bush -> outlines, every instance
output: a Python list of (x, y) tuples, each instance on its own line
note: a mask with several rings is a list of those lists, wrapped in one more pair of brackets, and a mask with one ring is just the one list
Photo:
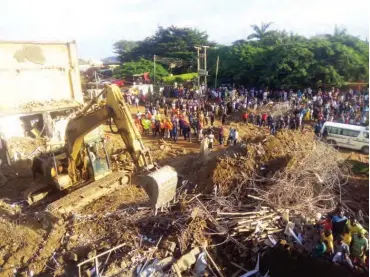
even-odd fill
[(198, 77), (198, 73), (185, 73), (187, 74), (183, 74), (170, 76), (163, 77), (163, 82), (167, 84), (174, 84), (176, 81), (179, 85), (180, 84), (196, 79)]

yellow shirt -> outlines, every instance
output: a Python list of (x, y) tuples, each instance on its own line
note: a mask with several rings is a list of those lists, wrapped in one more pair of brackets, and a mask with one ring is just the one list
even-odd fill
[(351, 234), (352, 235), (360, 233), (361, 231), (365, 231), (365, 229), (360, 225), (362, 224), (356, 223), (355, 225), (351, 225), (351, 224), (349, 221), (347, 225), (348, 226)]
[(352, 236), (351, 233), (344, 233), (343, 238), (343, 242), (349, 246), (352, 240)]
[(322, 237), (322, 239), (326, 245), (327, 247), (327, 252), (328, 252), (330, 251), (328, 250), (333, 251), (334, 248), (333, 243), (333, 236), (332, 234), (328, 236), (326, 236), (323, 232)]

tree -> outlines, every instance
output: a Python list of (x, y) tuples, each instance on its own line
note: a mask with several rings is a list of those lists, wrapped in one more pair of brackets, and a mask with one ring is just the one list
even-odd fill
[(131, 41), (125, 40), (121, 40), (116, 42), (115, 42), (113, 46), (114, 47), (114, 51), (118, 56), (121, 62), (130, 61), (134, 59), (134, 58), (131, 54), (134, 49), (138, 46), (140, 42), (138, 41)]
[[(135, 61), (127, 62), (114, 69), (113, 74), (115, 78), (125, 79), (135, 74), (142, 74), (148, 72), (149, 72), (150, 77), (153, 78), (154, 74), (154, 70), (153, 63), (154, 62), (141, 58), (137, 61)], [(163, 67), (163, 66), (157, 64), (156, 66), (156, 70), (155, 75), (156, 79), (160, 79), (166, 76), (168, 76), (168, 72)]]
[[(167, 27), (169, 28), (159, 27), (153, 36), (147, 37), (142, 42), (137, 42), (137, 46), (131, 47), (132, 44), (127, 45), (127, 43), (124, 44), (126, 52), (122, 51), (118, 53), (122, 61), (136, 61), (141, 58), (152, 60), (155, 55), (164, 58), (172, 58), (178, 70), (174, 69), (174, 74), (188, 72), (190, 67), (194, 67), (196, 63), (196, 54), (194, 46), (201, 45), (208, 45), (212, 46), (216, 44), (209, 41), (206, 32), (202, 32), (196, 29), (188, 28), (181, 28), (173, 26)], [(163, 63), (165, 66), (166, 62)]]
[[(241, 84), (252, 87), (268, 86), (272, 88), (288, 87), (297, 88), (304, 86), (316, 86), (327, 85), (340, 86), (348, 82), (355, 82), (369, 79), (369, 43), (347, 33), (345, 29), (336, 28), (332, 34), (325, 34), (309, 38), (282, 30), (270, 30), (271, 23), (262, 23), (261, 26), (251, 25), (255, 32), (246, 39), (236, 40), (231, 46), (217, 45), (209, 40), (206, 32), (188, 28), (180, 28), (173, 26), (167, 28), (159, 27), (155, 34), (139, 42), (117, 42), (115, 47), (121, 58), (125, 63), (116, 70), (119, 74), (134, 74), (153, 71), (153, 56), (156, 55), (157, 65), (157, 79), (167, 74), (166, 68), (174, 74), (194, 72), (196, 67), (196, 51), (193, 46), (202, 45), (217, 46), (217, 49), (213, 48), (208, 49), (208, 55), (209, 85), (214, 84), (217, 56), (219, 59), (218, 84), (223, 82)], [(158, 70), (161, 63), (163, 71)]]
[(248, 36), (248, 40), (255, 39), (261, 40), (267, 36), (272, 32), (267, 30), (273, 23), (274, 22), (264, 23), (262, 21), (261, 26), (255, 25), (251, 25), (251, 26), (254, 31), (254, 33), (253, 33)]

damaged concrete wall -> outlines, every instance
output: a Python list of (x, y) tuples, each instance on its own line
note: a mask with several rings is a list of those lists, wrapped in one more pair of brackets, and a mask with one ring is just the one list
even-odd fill
[(59, 109), (78, 105), (83, 102), (78, 63), (77, 48), (75, 42), (67, 43), (48, 43), (26, 42), (0, 42), (0, 114), (26, 113)]

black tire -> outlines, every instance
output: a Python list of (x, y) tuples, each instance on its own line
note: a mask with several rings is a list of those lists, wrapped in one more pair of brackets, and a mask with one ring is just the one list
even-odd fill
[(361, 152), (364, 154), (369, 154), (369, 146), (364, 146), (363, 148), (362, 146)]
[(333, 140), (327, 140), (327, 144), (334, 147), (336, 146), (336, 142)]

